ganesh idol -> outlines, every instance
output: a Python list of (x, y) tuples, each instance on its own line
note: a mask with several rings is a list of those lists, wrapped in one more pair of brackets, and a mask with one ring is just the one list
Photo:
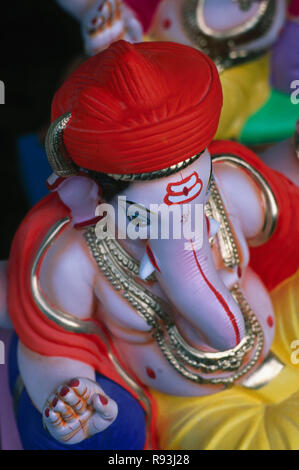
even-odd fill
[[(106, 48), (113, 42), (121, 38), (138, 43), (142, 38), (161, 41), (174, 41), (194, 47), (209, 55), (217, 65), (223, 89), (224, 103), (216, 138), (236, 139), (250, 146), (254, 146), (264, 161), (273, 168), (283, 173), (299, 186), (299, 172), (298, 151), (293, 143), (296, 139), (295, 124), (299, 117), (298, 98), (299, 88), (298, 84), (299, 64), (298, 48), (299, 28), (299, 0), (100, 0), (56, 0), (59, 4), (67, 10), (81, 23), (86, 52), (91, 55)], [(267, 147), (281, 141), (273, 151), (268, 152)]]
[[(18, 427), (24, 449), (296, 449), (299, 445), (299, 373), (291, 345), (298, 336), (298, 311), (299, 253), (296, 247), (299, 231), (298, 221), (294, 216), (299, 204), (299, 189), (284, 176), (266, 166), (255, 154), (238, 143), (213, 140), (217, 130), (222, 104), (222, 90), (216, 66), (210, 58), (195, 48), (168, 42), (146, 42), (133, 45), (125, 41), (117, 41), (106, 50), (89, 59), (73, 73), (56, 93), (52, 107), (52, 122), (46, 138), (47, 156), (54, 172), (47, 182), (51, 192), (31, 210), (21, 225), (13, 241), (8, 269), (8, 306), (2, 305), (1, 320), (10, 319), (16, 332), (11, 348), (9, 370)], [(202, 241), (194, 231), (188, 240), (176, 236), (151, 237), (150, 226), (152, 206), (162, 204), (168, 208), (187, 207), (179, 221), (183, 228), (202, 206)], [(126, 223), (145, 228), (144, 238), (119, 236), (119, 231), (99, 238), (99, 229), (109, 227), (108, 205), (117, 208), (119, 199), (126, 202), (120, 209)], [(169, 225), (162, 210), (157, 217), (158, 224)]]
[(91, 55), (107, 47), (114, 41), (121, 38), (134, 42), (141, 41), (144, 36), (152, 40), (177, 42), (197, 48), (210, 56), (217, 66), (221, 79), (224, 97), (224, 104), (216, 138), (237, 139), (249, 145), (265, 145), (286, 139), (293, 134), (295, 123), (299, 116), (298, 108), (292, 102), (289, 96), (296, 93), (299, 68), (298, 48), (299, 28), (299, 0), (293, 0), (57, 0), (58, 3), (66, 9), (81, 22), (83, 37), (87, 53)]

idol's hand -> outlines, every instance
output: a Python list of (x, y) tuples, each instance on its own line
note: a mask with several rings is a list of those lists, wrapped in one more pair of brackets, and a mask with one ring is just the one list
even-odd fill
[(59, 387), (54, 394), (50, 395), (45, 405), (42, 413), (44, 426), (55, 439), (65, 444), (76, 444), (93, 435), (104, 430), (111, 425), (116, 418), (118, 413), (118, 408), (116, 402), (107, 396), (102, 389), (97, 383), (85, 378), (74, 378), (70, 382)]
[(98, 0), (93, 7), (87, 13), (83, 19), (82, 26), (82, 33), (87, 54), (93, 55), (100, 51), (105, 49), (114, 42), (120, 39), (124, 39), (130, 42), (141, 42), (143, 33), (142, 26), (135, 16), (132, 10), (127, 7), (121, 0)]

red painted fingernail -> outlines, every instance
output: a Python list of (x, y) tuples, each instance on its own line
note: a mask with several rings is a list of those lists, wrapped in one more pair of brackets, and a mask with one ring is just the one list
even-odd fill
[(104, 396), (100, 394), (99, 395), (100, 400), (102, 404), (103, 405), (107, 405), (108, 403), (108, 399)]
[(268, 316), (267, 321), (269, 327), (272, 328), (274, 323), (273, 318), (270, 316)]
[(69, 392), (70, 391), (68, 387), (66, 386), (64, 386), (60, 392), (60, 394), (62, 397), (66, 396)]
[(45, 415), (48, 419), (49, 415), (49, 413), (50, 411), (48, 407), (45, 411)]
[(80, 383), (78, 379), (72, 379), (69, 383), (68, 385), (71, 387), (78, 387)]
[(52, 406), (55, 407), (56, 406), (58, 402), (58, 398), (56, 397), (55, 397), (52, 402)]

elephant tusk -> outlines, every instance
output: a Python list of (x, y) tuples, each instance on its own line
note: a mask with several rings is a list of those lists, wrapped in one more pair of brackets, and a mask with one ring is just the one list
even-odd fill
[(209, 217), (209, 229), (210, 227), (209, 233), (209, 237), (211, 237), (215, 236), (218, 231), (220, 227), (220, 224), (214, 219)]
[(139, 272), (139, 276), (142, 280), (146, 280), (155, 270), (155, 268), (151, 262), (148, 256), (147, 252), (145, 252), (140, 263)]

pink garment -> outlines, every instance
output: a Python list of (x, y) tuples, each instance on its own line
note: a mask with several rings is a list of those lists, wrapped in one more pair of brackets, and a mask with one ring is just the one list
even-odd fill
[(147, 32), (150, 26), (157, 8), (159, 4), (162, 0), (124, 0), (127, 5), (134, 10), (142, 24), (145, 32)]

